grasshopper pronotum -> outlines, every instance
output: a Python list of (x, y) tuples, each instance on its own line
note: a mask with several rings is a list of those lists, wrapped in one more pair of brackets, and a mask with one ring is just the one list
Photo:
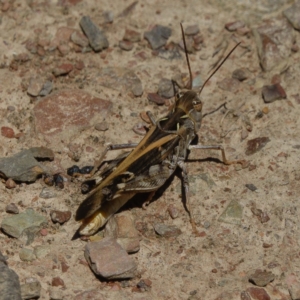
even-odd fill
[[(188, 176), (185, 163), (188, 150), (193, 149), (216, 149), (221, 151), (224, 164), (229, 164), (234, 163), (226, 159), (225, 152), (222, 146), (216, 146), (190, 145), (201, 126), (202, 117), (202, 103), (199, 97), (203, 88), (208, 81), (221, 66), (239, 44), (236, 45), (204, 83), (199, 92), (192, 90), (192, 76), (182, 24), (181, 27), (190, 78), (190, 83), (188, 88), (183, 92), (176, 95), (176, 101), (173, 110), (165, 117), (156, 121), (150, 112), (147, 113), (152, 124), (149, 130), (139, 144), (121, 144), (108, 146), (102, 155), (98, 165), (97, 163), (92, 172), (93, 175), (99, 167), (106, 154), (109, 150), (129, 148), (135, 148), (130, 152), (117, 158), (102, 171), (98, 180), (94, 179), (88, 180), (83, 183), (85, 187), (89, 186), (93, 188), (85, 200), (80, 204), (77, 210), (75, 219), (82, 222), (78, 234), (85, 235), (92, 235), (101, 227), (105, 224), (110, 217), (115, 213), (130, 199), (137, 193), (150, 193), (151, 198), (157, 189), (158, 190), (175, 171), (178, 166), (182, 172), (183, 184), (187, 202), (189, 204), (189, 187)], [(195, 231), (196, 229), (190, 207), (188, 206), (191, 222)]]

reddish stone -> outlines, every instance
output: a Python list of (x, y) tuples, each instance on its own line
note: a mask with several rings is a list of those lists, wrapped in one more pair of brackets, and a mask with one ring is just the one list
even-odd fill
[(105, 100), (95, 97), (84, 91), (74, 89), (72, 90), (63, 90), (47, 96), (37, 103), (34, 108), (35, 128), (36, 131), (42, 134), (54, 137), (69, 138), (79, 130), (93, 125), (100, 118), (105, 118), (112, 105), (110, 101)]
[(75, 68), (79, 70), (81, 70), (85, 67), (84, 62), (80, 60), (81, 61), (79, 61), (75, 64)]
[(14, 130), (13, 129), (9, 127), (4, 126), (2, 127), (1, 128), (1, 135), (8, 138), (14, 138), (15, 136)]
[(247, 155), (251, 155), (257, 152), (263, 148), (271, 140), (267, 137), (260, 137), (252, 139), (247, 142), (247, 148), (245, 154)]
[(59, 277), (54, 277), (52, 280), (52, 286), (57, 286), (55, 287), (59, 286), (63, 286), (65, 285), (63, 280)]
[(58, 49), (60, 53), (64, 56), (68, 54), (70, 50), (70, 46), (69, 48), (68, 44), (60, 44), (62, 45), (58, 45)]
[(73, 65), (68, 63), (64, 63), (66, 64), (61, 64), (61, 65), (55, 68), (54, 67), (53, 73), (55, 77), (56, 75), (56, 77), (61, 75), (65, 75), (69, 73), (73, 70)]
[(68, 272), (66, 271), (70, 268), (69, 267), (65, 262), (61, 262), (61, 268), (63, 273)]
[(196, 235), (200, 237), (205, 237), (206, 236), (206, 232), (204, 231), (200, 232)]
[(254, 29), (254, 35), (258, 49), (259, 56), (261, 65), (264, 71), (268, 71), (279, 66), (283, 64), (284, 62), (290, 55), (291, 48), (294, 43), (294, 32), (292, 27), (287, 20), (278, 18), (279, 19), (273, 19), (265, 20), (260, 27)]
[(262, 95), (265, 103), (270, 103), (275, 101), (276, 100), (286, 99), (287, 96), (285, 91), (282, 86), (278, 83), (271, 85), (263, 86), (262, 91)]
[(138, 32), (133, 30), (127, 29), (126, 28), (125, 33), (123, 39), (124, 41), (135, 42), (139, 42), (141, 39), (141, 34)]
[(8, 2), (5, 2), (3, 3), (1, 8), (2, 12), (4, 12), (8, 11), (11, 6), (12, 5)]
[(6, 188), (11, 189), (15, 188), (17, 186), (14, 180), (10, 178), (5, 182), (5, 184)]
[(68, 221), (71, 217), (71, 212), (69, 211), (64, 211), (52, 210), (50, 213), (51, 218), (54, 223), (57, 223), (62, 224)]
[(262, 288), (251, 287), (247, 289), (248, 292), (254, 300), (271, 300), (271, 299), (267, 292)]
[(152, 102), (154, 102), (159, 105), (163, 105), (165, 103), (165, 99), (157, 94), (158, 93), (150, 93), (147, 95), (147, 99)]
[(69, 41), (72, 34), (75, 30), (75, 29), (67, 27), (60, 27), (59, 29), (58, 27), (55, 37), (59, 43), (58, 44), (67, 42), (68, 41)]
[(120, 41), (119, 44), (119, 46), (122, 50), (129, 51), (133, 49), (133, 43), (128, 41)]
[(14, 57), (14, 59), (15, 61), (23, 63), (24, 62), (26, 62), (30, 60), (30, 58), (28, 54), (26, 53), (21, 53), (17, 55)]
[(48, 232), (48, 230), (44, 228), (40, 230), (40, 234), (43, 236), (47, 236)]

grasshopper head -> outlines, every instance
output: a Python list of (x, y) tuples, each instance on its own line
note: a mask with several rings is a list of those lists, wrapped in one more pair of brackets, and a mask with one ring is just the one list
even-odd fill
[(196, 91), (190, 90), (189, 90), (185, 92), (184, 91), (183, 95), (179, 96), (176, 101), (175, 108), (181, 109), (187, 117), (191, 119), (194, 124), (196, 133), (200, 128), (201, 127), (202, 115), (202, 103)]

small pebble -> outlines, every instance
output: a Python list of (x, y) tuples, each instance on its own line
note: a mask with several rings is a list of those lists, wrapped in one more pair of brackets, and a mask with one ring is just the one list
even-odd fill
[(16, 204), (15, 203), (11, 203), (7, 205), (5, 210), (6, 210), (7, 213), (18, 214), (19, 212), (19, 210)]
[(245, 153), (246, 155), (250, 155), (254, 154), (266, 146), (267, 143), (271, 141), (270, 140), (268, 137), (259, 137), (247, 141), (247, 147)]
[(264, 100), (265, 103), (269, 103), (273, 102), (277, 100), (286, 99), (287, 96), (284, 89), (283, 88), (278, 82), (277, 84), (265, 86), (263, 86), (262, 91), (262, 96)]
[(19, 253), (19, 256), (22, 261), (32, 261), (36, 258), (34, 254), (33, 250), (26, 248), (22, 248)]
[(199, 31), (199, 27), (196, 23), (195, 25), (188, 26), (185, 30), (185, 34), (188, 35), (194, 35), (198, 34), (200, 30)]
[(15, 181), (13, 180), (14, 179), (8, 178), (5, 183), (6, 188), (11, 189), (15, 188), (17, 185)]
[(133, 43), (135, 42), (139, 42), (141, 39), (141, 34), (138, 32), (134, 30), (126, 29), (124, 34), (123, 39), (124, 41), (128, 41)]
[(108, 123), (106, 121), (102, 121), (104, 122), (98, 123), (95, 125), (95, 129), (99, 131), (104, 131), (108, 130), (109, 126), (108, 128)]
[(48, 230), (45, 228), (44, 228), (40, 230), (40, 234), (43, 236), (47, 236), (48, 234)]
[(71, 217), (71, 212), (69, 211), (64, 211), (52, 210), (50, 213), (51, 220), (55, 223), (63, 224), (64, 223), (68, 221)]
[(150, 44), (150, 45), (153, 50), (157, 50), (158, 49), (166, 44), (168, 39), (171, 35), (172, 31), (169, 27), (162, 26), (160, 25), (156, 25), (152, 30), (144, 33), (144, 38), (147, 39)]
[(44, 84), (44, 80), (41, 78), (31, 78), (29, 84), (27, 91), (27, 92), (30, 96), (37, 97), (40, 93), (42, 89)]
[(14, 130), (13, 129), (9, 127), (4, 126), (2, 127), (1, 128), (1, 135), (7, 138), (14, 138), (15, 136)]
[(167, 209), (172, 219), (174, 219), (178, 217), (179, 213), (176, 207), (172, 204), (171, 203), (168, 207), (168, 209)]
[(119, 279), (132, 278), (136, 276), (136, 272), (137, 266), (136, 261), (133, 257), (128, 255), (126, 251), (118, 244), (114, 238), (106, 237), (96, 242), (87, 243), (84, 254), (86, 259), (94, 273), (106, 279)]
[(57, 195), (54, 190), (50, 188), (44, 187), (41, 192), (39, 196), (41, 198), (46, 199), (55, 198)]
[(36, 299), (40, 298), (41, 290), (41, 283), (34, 278), (30, 278), (30, 282), (29, 280), (26, 280), (26, 283), (21, 285), (21, 295), (23, 300), (30, 299)]
[(241, 133), (241, 139), (243, 140), (247, 138), (249, 134), (247, 130), (243, 129)]
[(162, 78), (159, 83), (158, 91), (158, 95), (160, 95), (160, 96), (168, 99), (174, 96), (174, 88), (171, 80), (164, 78)]
[(134, 80), (131, 85), (131, 90), (134, 96), (137, 97), (138, 97), (142, 96), (143, 92), (143, 87), (141, 82), (139, 78), (137, 79), (139, 80)]
[(98, 28), (98, 26), (93, 23), (89, 16), (83, 16), (80, 21), (80, 25), (82, 29), (87, 37), (89, 41), (89, 43), (95, 52), (98, 52), (106, 48), (108, 48), (109, 44), (109, 43), (106, 37), (102, 31)]
[(6, 12), (10, 9), (11, 5), (11, 3), (9, 3), (8, 1), (3, 3), (1, 8), (2, 12)]
[(114, 19), (114, 15), (113, 11), (104, 11), (103, 14), (104, 19), (105, 23), (112, 23)]
[(87, 47), (89, 44), (89, 42), (86, 36), (80, 32), (76, 30), (72, 33), (72, 34), (70, 38), (73, 43), (82, 47)]
[(42, 245), (34, 247), (34, 253), (37, 258), (43, 258), (47, 256), (50, 252), (51, 250), (49, 245)]
[(264, 271), (258, 269), (258, 270), (255, 271), (255, 273), (250, 275), (249, 280), (251, 282), (258, 286), (263, 287), (267, 285), (269, 283), (275, 280), (275, 276), (272, 272)]
[(66, 271), (70, 268), (69, 267), (66, 263), (62, 261), (61, 264), (61, 269), (63, 273), (68, 272)]
[(59, 44), (57, 48), (61, 54), (63, 56), (67, 55), (70, 51), (70, 48), (68, 44)]
[(141, 135), (145, 135), (147, 131), (146, 132), (145, 125), (141, 123), (136, 123), (138, 124), (134, 125), (133, 130), (136, 134)]
[(73, 65), (68, 63), (64, 63), (66, 64), (61, 64), (61, 65), (55, 68), (54, 68), (52, 72), (55, 77), (62, 76), (60, 75), (65, 75), (69, 73), (73, 70)]
[(53, 85), (51, 81), (46, 81), (43, 86), (42, 89), (39, 94), (41, 96), (46, 96), (51, 93), (52, 89), (53, 89)]
[(297, 44), (293, 44), (291, 48), (291, 51), (295, 53), (299, 51), (299, 46)]
[(249, 190), (254, 191), (258, 190), (257, 189), (257, 187), (253, 184), (247, 184), (245, 185)]
[(269, 112), (269, 108), (267, 107), (263, 107), (262, 111), (264, 114), (268, 114)]
[(157, 234), (164, 237), (176, 237), (180, 235), (182, 233), (180, 229), (174, 225), (167, 225), (162, 223), (158, 223), (154, 225), (154, 229)]
[(247, 289), (247, 291), (253, 299), (258, 300), (271, 300), (270, 296), (268, 294), (263, 288), (251, 287)]
[(245, 291), (242, 291), (240, 295), (240, 299), (243, 300), (251, 300), (251, 298), (249, 294)]
[(16, 110), (15, 106), (9, 105), (8, 107), (7, 105), (7, 110), (10, 112), (12, 112)]
[(54, 286), (65, 286), (64, 281), (59, 277), (54, 277), (52, 280), (52, 281), (51, 285)]
[(250, 74), (250, 71), (248, 69), (244, 68), (239, 68), (241, 69), (236, 69), (232, 74), (232, 78), (236, 79), (240, 81), (243, 81), (249, 78)]
[(133, 43), (128, 41), (120, 41), (119, 44), (119, 46), (122, 50), (129, 51), (133, 49)]
[(161, 97), (161, 96), (156, 93), (150, 93), (147, 95), (147, 99), (152, 102), (156, 103), (157, 105), (161, 105), (165, 104), (165, 99)]

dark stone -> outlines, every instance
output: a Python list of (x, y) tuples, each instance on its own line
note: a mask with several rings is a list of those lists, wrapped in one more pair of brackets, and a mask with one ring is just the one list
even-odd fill
[(144, 38), (147, 39), (150, 44), (152, 49), (155, 50), (165, 45), (168, 39), (171, 35), (172, 31), (169, 27), (158, 25), (156, 25), (152, 30), (144, 33)]
[(21, 293), (21, 286), (20, 288), (19, 278), (17, 274), (7, 266), (6, 262), (1, 252), (0, 253), (0, 296), (1, 300), (22, 300)]
[(16, 181), (27, 182), (34, 182), (41, 174), (45, 173), (44, 167), (40, 164), (38, 162), (34, 157), (29, 148), (20, 152), (10, 157), (0, 158), (0, 172), (7, 178), (11, 178)]
[(255, 185), (251, 184), (247, 184), (245, 185), (249, 190), (253, 191), (257, 190), (257, 187)]
[(286, 99), (287, 96), (286, 95), (285, 91), (282, 86), (278, 83), (277, 84), (265, 86), (263, 86), (262, 91), (262, 96), (264, 100), (265, 103), (270, 103), (275, 101), (276, 100)]
[(245, 154), (247, 155), (251, 155), (257, 152), (263, 148), (263, 146), (264, 148), (269, 141), (270, 143), (270, 139), (267, 137), (260, 137), (252, 139), (247, 142), (247, 148)]
[(87, 37), (91, 46), (95, 52), (98, 52), (106, 48), (108, 48), (109, 44), (107, 39), (103, 32), (96, 26), (88, 16), (83, 16), (81, 20), (80, 21), (80, 25)]

